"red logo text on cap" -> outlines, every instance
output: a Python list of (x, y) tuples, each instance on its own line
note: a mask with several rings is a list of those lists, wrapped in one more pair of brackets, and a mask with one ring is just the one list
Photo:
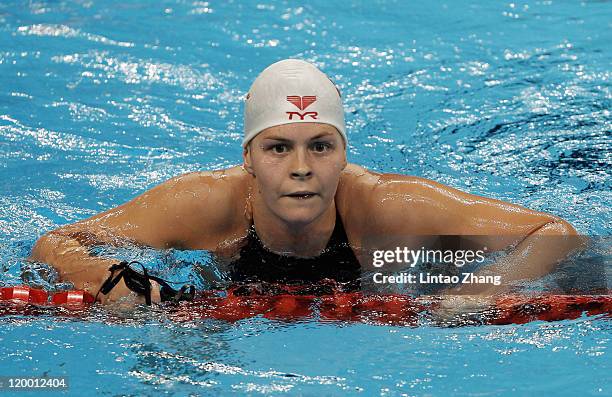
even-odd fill
[[(316, 96), (287, 96), (287, 101), (291, 103), (295, 106), (300, 110), (305, 110), (309, 106), (316, 101)], [(287, 111), (288, 116), (289, 120), (293, 120), (293, 116), (299, 116), (301, 121), (307, 116), (309, 116), (313, 119), (317, 119), (318, 113), (314, 111), (301, 113), (296, 111)]]

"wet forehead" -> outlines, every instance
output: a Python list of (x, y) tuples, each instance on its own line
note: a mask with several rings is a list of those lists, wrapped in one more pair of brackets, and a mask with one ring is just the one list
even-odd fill
[(260, 135), (260, 139), (279, 139), (293, 141), (308, 141), (314, 138), (321, 136), (336, 138), (342, 139), (336, 128), (328, 124), (318, 123), (292, 123), (294, 124), (289, 124), (271, 127), (263, 131)]

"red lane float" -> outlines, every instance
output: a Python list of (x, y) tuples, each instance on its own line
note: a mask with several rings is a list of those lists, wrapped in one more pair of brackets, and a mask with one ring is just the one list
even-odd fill
[(361, 321), (380, 324), (417, 326), (418, 322), (418, 317), (419, 313), (426, 311), (427, 307), (416, 299), (405, 295), (366, 295), (359, 293), (341, 293), (337, 294), (320, 297), (319, 312), (321, 319), (333, 321)]
[(64, 291), (53, 294), (51, 298), (51, 303), (55, 305), (75, 305), (92, 304), (95, 300), (93, 296), (89, 292), (82, 290), (73, 290), (69, 291)]
[[(316, 318), (322, 321), (358, 322), (387, 325), (418, 326), (420, 315), (425, 315), (436, 311), (436, 300), (414, 298), (403, 295), (368, 295), (360, 293), (348, 293), (338, 292), (322, 296), (281, 294), (277, 295), (236, 295), (235, 290), (229, 289), (224, 297), (211, 293), (201, 296), (194, 302), (185, 302), (169, 308), (169, 316), (177, 321), (185, 321), (208, 318), (232, 322), (257, 316), (284, 321), (295, 321), (311, 318)], [(604, 314), (612, 316), (612, 295), (547, 295), (538, 297), (515, 296), (500, 297), (490, 308), (482, 311), (479, 323), (495, 325), (512, 324), (521, 324), (533, 321), (554, 321), (579, 318), (583, 313), (590, 316)]]
[(225, 296), (219, 296), (217, 292), (207, 292), (199, 295), (195, 301), (189, 302), (183, 302), (179, 305), (169, 306), (169, 313), (172, 318), (179, 321), (187, 321), (205, 318), (209, 318), (231, 322), (258, 316), (270, 319), (285, 321), (293, 321), (314, 317), (313, 304), (315, 296), (311, 295), (293, 295), (289, 294), (244, 296), (234, 294), (232, 290), (228, 290)]
[[(361, 322), (376, 324), (412, 326), (419, 326), (419, 317), (436, 311), (436, 300), (414, 298), (403, 295), (369, 295), (357, 292), (350, 293), (334, 291), (322, 295), (318, 295), (289, 286), (281, 286), (266, 293), (234, 286), (226, 291), (202, 291), (195, 301), (167, 305), (168, 315), (176, 321), (186, 321), (209, 318), (232, 322), (259, 316), (280, 321), (296, 321), (308, 319), (318, 319), (322, 321)], [(532, 321), (554, 321), (577, 318), (583, 315), (607, 315), (612, 317), (612, 295), (545, 295), (536, 297), (516, 296), (505, 296), (498, 299), (484, 314), (482, 322), (495, 325), (512, 324), (522, 324)], [(25, 310), (24, 306), (44, 309), (52, 306), (81, 307), (94, 303), (94, 297), (85, 290), (55, 292), (50, 294), (43, 290), (22, 286), (0, 288), (0, 301), (12, 302), (12, 305), (2, 307), (1, 314), (38, 314), (41, 310)]]
[(579, 318), (584, 312), (589, 316), (605, 314), (612, 315), (612, 295), (547, 295), (529, 298), (518, 296), (506, 296), (497, 300), (493, 310), (496, 314), (488, 323), (497, 325), (508, 324), (522, 324), (537, 320), (546, 321), (555, 321)]
[(0, 288), (0, 300), (13, 300), (37, 304), (43, 304), (47, 303), (48, 297), (48, 293), (41, 289), (37, 289), (31, 288), (27, 286), (17, 286), (13, 287), (6, 287)]
[(63, 291), (50, 294), (46, 291), (41, 289), (32, 288), (27, 286), (0, 287), (0, 300), (35, 304), (40, 305), (79, 305), (90, 304), (94, 302), (94, 298), (89, 292), (82, 290)]

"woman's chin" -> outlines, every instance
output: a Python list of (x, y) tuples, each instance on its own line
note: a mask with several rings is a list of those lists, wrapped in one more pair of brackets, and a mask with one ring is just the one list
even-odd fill
[(285, 222), (289, 224), (302, 225), (306, 225), (316, 220), (320, 215), (322, 211), (318, 208), (299, 207), (297, 208), (286, 208), (281, 215), (279, 214), (281, 218)]

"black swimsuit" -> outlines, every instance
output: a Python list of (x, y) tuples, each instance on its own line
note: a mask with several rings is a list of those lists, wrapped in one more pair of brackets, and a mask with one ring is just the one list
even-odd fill
[(339, 214), (336, 211), (336, 221), (334, 229), (326, 247), (319, 256), (311, 258), (301, 258), (276, 254), (265, 248), (258, 236), (253, 225), (248, 229), (247, 242), (240, 250), (240, 258), (230, 264), (231, 280), (237, 282), (258, 282), (298, 284), (313, 283), (319, 282), (325, 279), (330, 279), (340, 283), (344, 291), (353, 291), (360, 288), (361, 267), (353, 251), (350, 246)]

